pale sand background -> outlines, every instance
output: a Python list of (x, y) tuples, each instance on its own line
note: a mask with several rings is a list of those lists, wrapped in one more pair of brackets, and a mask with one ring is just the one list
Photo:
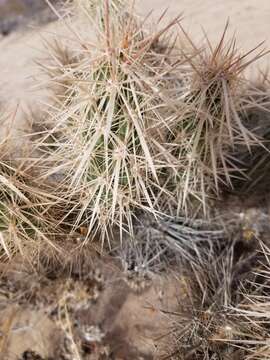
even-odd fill
[(201, 26), (204, 28), (211, 39), (217, 39), (222, 31), (227, 20), (229, 19), (231, 24), (230, 28), (231, 34), (235, 31), (240, 46), (244, 49), (248, 49), (255, 46), (260, 42), (266, 40), (266, 45), (270, 46), (270, 0), (153, 0), (149, 1), (143, 0), (139, 0), (138, 3), (140, 8), (146, 13), (153, 8), (156, 10), (168, 7), (168, 16), (173, 17), (179, 13), (183, 13), (183, 23), (188, 31), (198, 40), (202, 38)]

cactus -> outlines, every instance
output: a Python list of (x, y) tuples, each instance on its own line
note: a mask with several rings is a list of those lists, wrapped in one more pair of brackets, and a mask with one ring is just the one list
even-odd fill
[(97, 36), (98, 44), (87, 49), (88, 44), (80, 44), (83, 50), (76, 56), (79, 60), (70, 72), (66, 72), (65, 80), (69, 84), (66, 99), (53, 117), (56, 124), (45, 137), (45, 141), (54, 134), (60, 134), (55, 142), (56, 150), (51, 152), (51, 161), (57, 165), (48, 171), (47, 176), (63, 169), (63, 181), (69, 189), (70, 197), (78, 197), (78, 202), (75, 228), (88, 226), (86, 238), (94, 237), (96, 233), (100, 234), (103, 240), (108, 237), (115, 226), (120, 229), (120, 236), (125, 231), (132, 232), (134, 213), (139, 209), (153, 213), (158, 212), (157, 194), (161, 191), (164, 173), (164, 150), (161, 138), (173, 108), (165, 91), (170, 79), (168, 75), (173, 68), (168, 58), (171, 48), (162, 44), (162, 38), (179, 19), (174, 20), (164, 29), (151, 33), (144, 31), (138, 21), (130, 15), (109, 15), (108, 9), (105, 5), (103, 17), (107, 19), (105, 26), (101, 26)]
[[(208, 197), (217, 198), (225, 187), (233, 187), (234, 178), (243, 177), (243, 169), (233, 156), (233, 152), (241, 146), (246, 148), (250, 153), (253, 145), (262, 145), (258, 136), (246, 126), (243, 117), (249, 105), (247, 100), (249, 96), (248, 89), (248, 82), (243, 73), (249, 65), (265, 54), (262, 49), (250, 59), (249, 55), (254, 52), (257, 48), (247, 53), (242, 54), (237, 50), (234, 38), (227, 42), (226, 40), (227, 24), (220, 40), (216, 46), (211, 45), (209, 39), (206, 47), (199, 49), (183, 30), (185, 36), (197, 55), (192, 57), (185, 55), (190, 68), (186, 76), (186, 87), (185, 96), (179, 99), (179, 105), (182, 109), (182, 113), (179, 119), (172, 125), (171, 132), (168, 142), (172, 153), (179, 165), (177, 172), (173, 171), (171, 180), (174, 196), (177, 200), (179, 209), (188, 211), (192, 200), (187, 199), (193, 197), (201, 202), (206, 213)], [(261, 105), (257, 104), (258, 110)]]

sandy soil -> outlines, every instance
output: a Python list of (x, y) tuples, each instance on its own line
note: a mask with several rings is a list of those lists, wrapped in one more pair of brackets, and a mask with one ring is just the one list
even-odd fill
[[(90, 273), (81, 274), (80, 280), (74, 276), (60, 275), (56, 278), (39, 277), (23, 271), (23, 267), (19, 269), (18, 264), (4, 273), (4, 277), (0, 282), (0, 332), (5, 335), (0, 336), (0, 354), (4, 354), (0, 359), (11, 360), (18, 360), (23, 353), (29, 349), (36, 352), (46, 359), (51, 356), (53, 360), (70, 360), (75, 358), (68, 358), (69, 346), (65, 343), (71, 335), (77, 343), (93, 347), (91, 355), (82, 358), (89, 360), (103, 359), (101, 355), (103, 351), (109, 353), (113, 357), (104, 357), (104, 359), (133, 360), (144, 359), (156, 359), (161, 354), (167, 343), (167, 338), (162, 336), (170, 330), (166, 317), (158, 310), (167, 311), (176, 310), (180, 297), (183, 301), (187, 295), (184, 282), (178, 277), (172, 274), (164, 276), (153, 275), (146, 288), (136, 289), (131, 284), (119, 270), (115, 263), (108, 260), (105, 265), (99, 262), (94, 262), (94, 270)], [(70, 333), (68, 323), (77, 324), (77, 329)]]
[(206, 0), (202, 1), (198, 0), (157, 0), (147, 1), (139, 0), (139, 6), (145, 14), (153, 8), (157, 11), (167, 7), (168, 9), (167, 16), (172, 17), (179, 13), (183, 13), (183, 23), (188, 31), (197, 41), (203, 37), (202, 28), (205, 30), (210, 39), (217, 39), (221, 33), (227, 20), (229, 20), (231, 27), (230, 31), (236, 34), (240, 48), (247, 49), (257, 46), (259, 42), (266, 41), (266, 46), (270, 46), (270, 25), (269, 21), (270, 13), (270, 4), (268, 0), (262, 0), (258, 1), (254, 0)]

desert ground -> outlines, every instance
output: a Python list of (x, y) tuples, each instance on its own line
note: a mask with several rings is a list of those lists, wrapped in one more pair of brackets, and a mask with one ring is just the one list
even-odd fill
[[(64, 271), (55, 277), (54, 271), (47, 277), (34, 272), (29, 274), (24, 264), (17, 263), (12, 266), (1, 265), (0, 294), (0, 360), (43, 360), (116, 359), (120, 360), (159, 359), (174, 358), (166, 355), (167, 347), (171, 346), (165, 335), (172, 331), (168, 318), (168, 313), (176, 312), (180, 304), (184, 303), (190, 291), (185, 275), (172, 268), (169, 274), (154, 275), (150, 282), (139, 292), (127, 281), (119, 269), (117, 260), (108, 258), (102, 260), (99, 256), (91, 254), (94, 264), (90, 270), (78, 275), (75, 270), (71, 276)], [(14, 151), (26, 143), (28, 138), (25, 134), (39, 114), (40, 108), (48, 103), (48, 93), (39, 71), (38, 63), (47, 57), (46, 43), (66, 34), (66, 29), (57, 19), (57, 15), (50, 9), (46, 1), (12, 0), (0, 0), (0, 103), (10, 116), (3, 126), (1, 137), (8, 131), (12, 130), (17, 140)], [(153, 10), (153, 17), (157, 18), (167, 9), (164, 21), (182, 13), (182, 24), (197, 44), (205, 42), (205, 33), (212, 42), (219, 40), (228, 19), (229, 21), (228, 35), (235, 35), (238, 47), (244, 52), (254, 48), (263, 41), (263, 48), (270, 49), (270, 2), (266, 0), (147, 0), (137, 0), (136, 5), (140, 14), (146, 15)], [(240, 200), (233, 209), (242, 214), (247, 212), (245, 228), (253, 227), (253, 222), (269, 230), (269, 202), (257, 204), (255, 199), (246, 208)], [(270, 55), (266, 55), (249, 70), (248, 76), (256, 79), (259, 73), (268, 70)], [(77, 262), (87, 263), (85, 254), (78, 257)], [(200, 359), (192, 354), (184, 359)], [(237, 359), (238, 354), (221, 359)], [(58, 1), (53, 1), (56, 11), (59, 5)], [(73, 320), (77, 328), (71, 330)], [(68, 334), (65, 339), (63, 333)]]

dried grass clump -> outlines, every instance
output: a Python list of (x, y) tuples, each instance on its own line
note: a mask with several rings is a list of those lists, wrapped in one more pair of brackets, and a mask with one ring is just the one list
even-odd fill
[(32, 260), (30, 255), (33, 249), (40, 249), (45, 243), (55, 250), (60, 251), (57, 246), (56, 241), (56, 235), (60, 233), (60, 228), (56, 227), (58, 213), (59, 209), (56, 204), (56, 198), (46, 186), (41, 186), (35, 182), (35, 177), (32, 170), (26, 163), (12, 159), (10, 154), (11, 152), (8, 139), (0, 144), (1, 153), (0, 166), (0, 257), (3, 262), (9, 260), (19, 253), (22, 255), (25, 260)]
[(161, 218), (157, 221), (148, 215), (137, 220), (134, 229), (134, 238), (124, 238), (123, 244), (119, 245), (117, 249), (116, 254), (121, 263), (123, 272), (123, 278), (132, 290), (139, 292), (151, 285), (153, 278), (167, 272), (177, 268), (182, 268), (187, 262), (191, 264), (198, 254), (199, 248), (217, 242), (224, 237), (224, 231), (221, 225), (213, 227), (210, 223), (203, 220), (188, 220), (184, 218), (170, 218), (165, 217)]
[[(23, 212), (20, 211), (20, 205), (27, 207), (30, 203), (28, 198), (24, 194), (18, 185), (18, 179), (14, 179), (15, 170), (11, 166), (6, 163), (1, 161), (1, 173), (0, 177), (1, 181), (1, 206), (0, 210), (1, 232), (0, 239), (1, 237), (1, 256), (11, 258), (13, 253), (19, 250), (23, 253), (23, 241), (27, 239), (31, 232), (32, 223), (27, 218), (25, 219)], [(25, 213), (27, 213), (27, 209), (25, 209)]]
[(212, 247), (204, 247), (199, 249), (198, 253), (190, 267), (186, 267), (186, 275), (189, 280), (186, 293), (188, 298), (179, 305), (179, 311), (168, 315), (171, 320), (172, 347), (167, 358), (178, 359), (252, 359), (268, 359), (270, 354), (269, 341), (269, 318), (268, 314), (269, 280), (269, 250), (265, 245), (261, 245), (262, 251), (258, 249), (244, 253), (239, 250), (242, 244), (235, 242), (228, 244), (212, 243)]
[(49, 139), (54, 138), (54, 148), (49, 159), (50, 164), (54, 164), (53, 168), (48, 170), (45, 176), (49, 177), (54, 173), (62, 173), (62, 180), (59, 189), (63, 186), (68, 189), (68, 198), (77, 199), (77, 204), (72, 211), (75, 213), (74, 228), (87, 227), (86, 239), (94, 237), (97, 232), (104, 239), (109, 237), (114, 226), (120, 228), (120, 238), (124, 230), (132, 233), (134, 212), (138, 209), (155, 213), (159, 211), (158, 198), (164, 182), (164, 167), (169, 165), (166, 160), (166, 151), (162, 144), (162, 133), (173, 116), (172, 109), (167, 91), (171, 81), (170, 72), (174, 71), (170, 56), (171, 48), (162, 41), (164, 36), (168, 36), (170, 28), (177, 23), (178, 18), (160, 31), (149, 33), (142, 28), (142, 24), (129, 14), (110, 15), (107, 2), (102, 8), (105, 26), (100, 26), (97, 36), (97, 44), (77, 43), (77, 58), (80, 59), (69, 72), (63, 71), (68, 85), (66, 96), (59, 111), (49, 121), (56, 124), (47, 134), (41, 145), (44, 146)]

